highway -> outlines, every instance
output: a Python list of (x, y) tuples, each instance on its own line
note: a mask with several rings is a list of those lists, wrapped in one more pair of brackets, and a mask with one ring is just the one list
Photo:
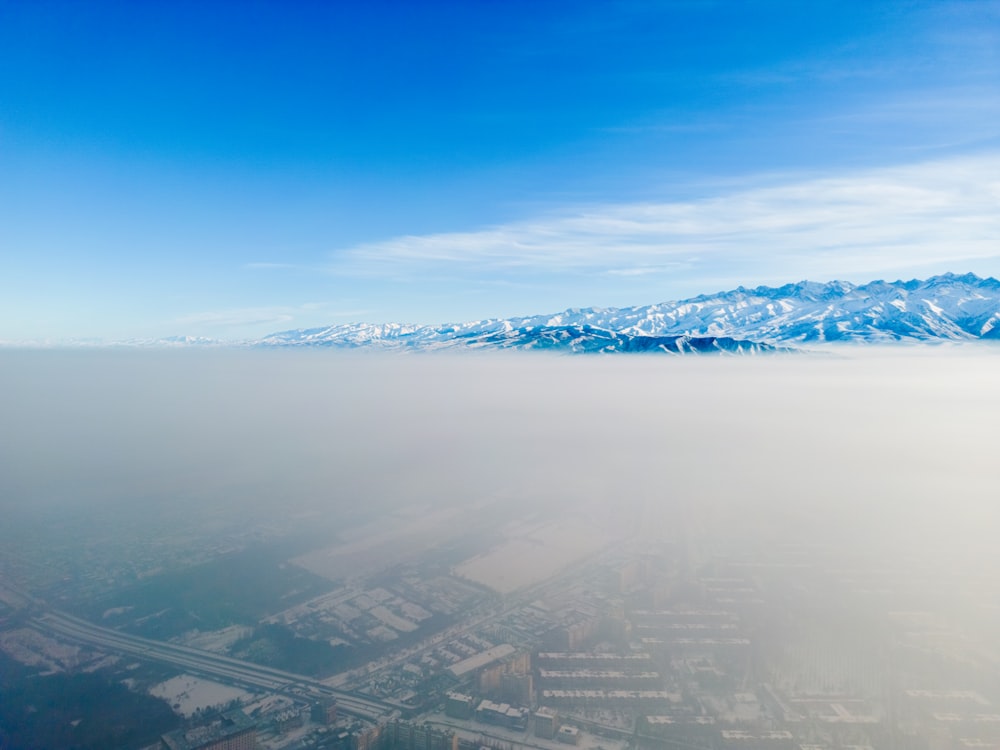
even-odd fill
[[(373, 721), (383, 720), (402, 710), (403, 706), (346, 689), (336, 683), (358, 673), (351, 672), (335, 676), (324, 681), (179, 644), (153, 640), (107, 628), (52, 608), (41, 600), (0, 580), (0, 593), (15, 607), (37, 613), (30, 621), (39, 630), (107, 652), (174, 665), (194, 674), (215, 678), (252, 688), (276, 692), (313, 700), (324, 697), (334, 697), (342, 713)], [(545, 580), (505, 598), (502, 604), (432, 637), (402, 654), (377, 662), (362, 671), (368, 676), (389, 668), (433, 648), (448, 639), (473, 630), (533, 599), (567, 575), (565, 569)], [(593, 556), (597, 560), (606, 549)]]
[(220, 678), (249, 687), (292, 694), (308, 698), (332, 697), (337, 700), (338, 711), (369, 720), (379, 720), (394, 712), (398, 707), (371, 697), (337, 689), (312, 678), (181, 645), (151, 640), (95, 625), (85, 620), (63, 613), (51, 610), (33, 618), (32, 622), (38, 629), (101, 650), (174, 665), (204, 676)]

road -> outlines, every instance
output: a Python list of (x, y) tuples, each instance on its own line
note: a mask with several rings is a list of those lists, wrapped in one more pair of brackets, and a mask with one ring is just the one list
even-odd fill
[(220, 678), (249, 687), (294, 694), (306, 698), (334, 697), (339, 711), (370, 720), (386, 718), (399, 708), (394, 705), (371, 697), (336, 689), (313, 678), (260, 665), (186, 646), (152, 640), (102, 627), (65, 613), (50, 610), (33, 618), (32, 623), (37, 629), (101, 650), (174, 665), (204, 676)]
[[(478, 629), (487, 623), (501, 618), (514, 609), (542, 595), (546, 589), (563, 581), (570, 571), (564, 569), (546, 580), (503, 598), (500, 603), (430, 638), (403, 653), (371, 664), (366, 668), (334, 676), (323, 681), (187, 646), (144, 638), (100, 626), (52, 608), (40, 600), (0, 580), (0, 591), (15, 607), (29, 609), (38, 613), (31, 621), (39, 630), (104, 651), (175, 665), (195, 674), (222, 679), (240, 685), (288, 694), (307, 699), (333, 697), (343, 713), (370, 720), (386, 719), (400, 711), (403, 706), (344, 688), (343, 683), (353, 677), (364, 679), (411, 659), (450, 639)], [(591, 565), (614, 547), (610, 545), (590, 558)], [(572, 575), (580, 575), (578, 568)]]

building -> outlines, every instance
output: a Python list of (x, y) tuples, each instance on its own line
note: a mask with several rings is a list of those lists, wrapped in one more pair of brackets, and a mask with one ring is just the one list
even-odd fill
[(740, 750), (792, 750), (797, 744), (792, 734), (785, 730), (774, 730), (758, 732), (751, 732), (743, 730), (729, 729), (721, 729), (722, 747), (727, 748), (740, 748)]
[(407, 722), (394, 721), (383, 728), (378, 745), (378, 750), (457, 750), (457, 735), (451, 731), (434, 728), (428, 725), (420, 725)]
[(540, 699), (549, 705), (568, 706), (584, 708), (613, 707), (630, 707), (642, 710), (660, 709), (681, 703), (682, 693), (657, 690), (611, 690), (589, 689), (553, 689), (541, 691)]
[(484, 699), (476, 709), (476, 720), (483, 723), (489, 723), (506, 727), (517, 730), (522, 730), (526, 728), (528, 711), (522, 708), (512, 706), (506, 703), (497, 703)]
[(445, 710), (446, 715), (453, 718), (464, 719), (468, 719), (472, 717), (475, 707), (474, 700), (471, 696), (455, 692), (451, 692), (446, 695)]
[(535, 721), (535, 736), (545, 739), (554, 739), (559, 729), (559, 719), (558, 714), (553, 710), (545, 707), (541, 707), (534, 713)]
[(517, 673), (510, 672), (501, 674), (499, 696), (502, 700), (519, 705), (531, 705), (534, 701), (534, 682), (533, 675), (529, 673)]
[(549, 669), (614, 669), (632, 671), (650, 671), (653, 662), (652, 655), (646, 652), (621, 655), (613, 653), (569, 652), (543, 652), (537, 654), (537, 662), (539, 667)]
[(512, 655), (516, 651), (513, 646), (505, 643), (491, 648), (460, 661), (450, 666), (447, 671), (456, 679), (461, 680), (471, 675), (478, 670), (497, 661)]
[[(649, 715), (639, 718), (636, 729), (638, 734), (667, 741), (662, 745), (666, 748), (687, 745), (694, 747), (718, 747), (720, 739), (719, 730), (714, 717), (705, 715), (692, 715), (677, 714), (673, 715)], [(732, 747), (724, 746), (725, 750), (736, 750)]]
[(256, 723), (240, 710), (233, 710), (225, 713), (208, 725), (188, 730), (177, 730), (161, 736), (161, 750), (256, 750)]
[(599, 636), (602, 619), (598, 617), (589, 616), (576, 612), (576, 616), (566, 623), (553, 629), (546, 634), (545, 640), (552, 650), (573, 651), (579, 650)]
[(328, 698), (317, 702), (312, 706), (311, 718), (315, 722), (329, 726), (335, 723), (337, 719), (337, 707), (336, 700), (332, 698)]
[(304, 724), (304, 710), (298, 707), (293, 707), (284, 710), (275, 715), (273, 719), (273, 724), (276, 730), (283, 733), (293, 729), (302, 727)]
[(540, 669), (539, 673), (540, 687), (544, 689), (561, 688), (585, 688), (630, 689), (637, 690), (657, 688), (663, 683), (660, 673), (648, 671), (634, 672), (618, 670), (556, 670)]
[(576, 727), (568, 725), (564, 725), (559, 728), (556, 739), (561, 743), (576, 745), (579, 739), (579, 729)]
[(478, 687), (480, 693), (491, 698), (526, 705), (532, 702), (533, 685), (531, 680), (518, 679), (531, 675), (531, 653), (526, 652), (510, 653), (499, 660), (481, 669), (478, 675)]
[(377, 750), (386, 743), (382, 738), (382, 725), (371, 725), (359, 731), (355, 731), (351, 736), (351, 750)]

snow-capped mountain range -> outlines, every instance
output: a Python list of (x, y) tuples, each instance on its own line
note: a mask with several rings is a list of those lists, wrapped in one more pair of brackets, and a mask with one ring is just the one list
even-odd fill
[(519, 319), (481, 321), (455, 326), (433, 327), (408, 326), (395, 324), (377, 325), (357, 324), (279, 333), (256, 342), (257, 346), (327, 346), (347, 348), (376, 348), (434, 350), (455, 348), (470, 349), (527, 349), (565, 351), (575, 353), (634, 353), (638, 352), (705, 353), (709, 352), (754, 353), (776, 350), (775, 346), (765, 343), (737, 340), (730, 337), (644, 334), (618, 331), (588, 324), (519, 324)]
[(822, 342), (871, 342), (1000, 339), (1000, 280), (948, 273), (922, 280), (888, 282), (876, 280), (860, 286), (841, 281), (821, 283), (807, 281), (776, 287), (740, 288), (679, 301), (632, 307), (571, 309), (557, 314), (485, 320), (442, 326), (361, 323), (279, 332), (248, 344), (267, 347), (320, 346), (351, 348), (370, 347), (396, 349), (490, 348), (552, 349), (579, 352), (629, 352), (640, 351), (753, 353)]

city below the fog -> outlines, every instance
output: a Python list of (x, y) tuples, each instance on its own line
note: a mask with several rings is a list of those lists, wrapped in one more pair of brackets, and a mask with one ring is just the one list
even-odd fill
[[(479, 507), (476, 527), (458, 526), (453, 512), (399, 512), (340, 529), (335, 545), (295, 547), (290, 528), (254, 528), (211, 541), (166, 532), (153, 539), (97, 539), (42, 560), (4, 555), (5, 583), (0, 638), (6, 672), (34, 682), (30, 697), (60, 688), (87, 705), (64, 699), (46, 720), (68, 737), (85, 737), (88, 722), (128, 723), (97, 692), (75, 695), (73, 684), (107, 680), (109, 694), (128, 694), (131, 739), (154, 727), (162, 731), (162, 748), (287, 748), (448, 750), (459, 748), (675, 748), (887, 748), (992, 747), (1000, 738), (998, 654), (992, 632), (956, 632), (951, 610), (928, 609), (924, 600), (951, 585), (931, 566), (908, 560), (871, 569), (867, 560), (847, 560), (792, 536), (756, 555), (735, 545), (724, 555), (691, 543), (699, 517), (677, 517), (662, 541), (619, 518), (586, 518), (586, 509), (564, 516), (512, 515), (506, 502)], [(962, 597), (990, 597), (970, 580)]]
[[(836, 356), (575, 358), (419, 356), (248, 350), (28, 350), (8, 353), (3, 388), (23, 395), (8, 413), (30, 429), (5, 445), (5, 494), (24, 498), (0, 528), (0, 668), (6, 747), (237, 748), (343, 750), (555, 750), (570, 744), (591, 750), (951, 748), (996, 747), (1000, 740), (1000, 654), (997, 650), (991, 464), (996, 350), (987, 343), (953, 347), (842, 348)], [(56, 456), (64, 470), (52, 477), (44, 466)]]

